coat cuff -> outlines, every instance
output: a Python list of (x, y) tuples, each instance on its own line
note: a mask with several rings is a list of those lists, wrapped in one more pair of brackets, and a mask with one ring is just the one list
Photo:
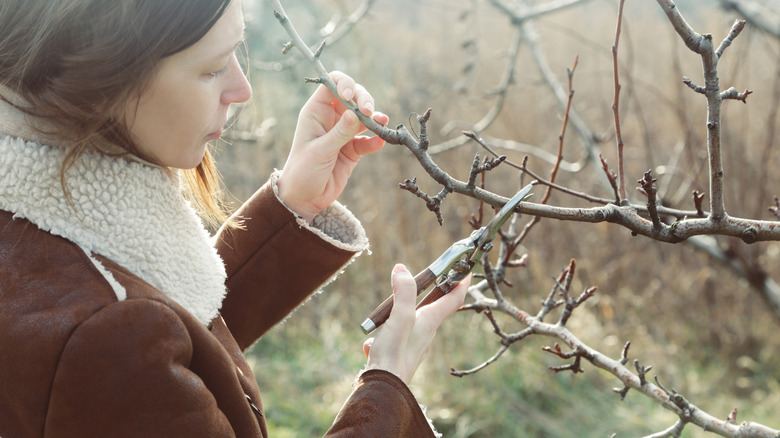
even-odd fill
[(368, 251), (369, 242), (366, 233), (359, 220), (343, 205), (336, 201), (322, 211), (309, 223), (286, 205), (279, 196), (277, 182), (282, 171), (276, 169), (272, 174), (270, 180), (273, 191), (278, 201), (296, 217), (296, 222), (303, 228), (307, 229), (327, 242), (341, 249), (356, 252)]
[(431, 438), (440, 436), (433, 428), (432, 424), (426, 417), (423, 410), (406, 384), (394, 374), (380, 369), (370, 369), (360, 373), (357, 379), (352, 393), (343, 406), (326, 437), (364, 437), (368, 436), (390, 438)]
[(417, 403), (416, 399), (412, 393), (411, 388), (396, 375), (386, 370), (380, 369), (372, 369), (368, 368), (361, 371), (358, 375), (355, 386), (359, 385), (364, 375), (370, 372), (373, 373), (366, 378), (369, 379), (380, 379), (384, 380), (389, 379), (393, 381), (398, 388), (412, 398), (419, 408), (429, 427), (435, 438), (440, 438), (444, 437), (441, 433), (437, 432), (432, 420), (427, 415), (427, 408), (425, 405)]

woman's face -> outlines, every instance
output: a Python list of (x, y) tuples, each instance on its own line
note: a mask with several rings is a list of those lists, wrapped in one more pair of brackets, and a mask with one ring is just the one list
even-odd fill
[(233, 0), (219, 19), (206, 35), (193, 45), (182, 51), (163, 59), (154, 78), (137, 99), (132, 99), (127, 106), (127, 123), (134, 140), (143, 154), (157, 160), (167, 167), (183, 169), (195, 168), (203, 160), (207, 141), (218, 139), (226, 122), (230, 104), (244, 102), (250, 98), (252, 93), (251, 87), (239, 64), (235, 51), (243, 40), (244, 22), (240, 0)]

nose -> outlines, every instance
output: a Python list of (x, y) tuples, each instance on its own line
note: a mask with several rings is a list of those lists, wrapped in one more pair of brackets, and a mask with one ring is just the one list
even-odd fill
[(234, 103), (242, 103), (248, 101), (252, 95), (252, 88), (235, 55), (234, 55), (230, 62), (232, 63), (227, 74), (226, 86), (222, 93), (221, 98), (222, 103), (228, 105)]

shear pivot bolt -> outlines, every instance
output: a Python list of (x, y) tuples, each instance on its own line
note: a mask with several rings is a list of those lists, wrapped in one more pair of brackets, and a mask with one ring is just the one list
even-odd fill
[(455, 263), (452, 268), (453, 271), (463, 274), (467, 273), (470, 271), (470, 267), (468, 263), (462, 260)]

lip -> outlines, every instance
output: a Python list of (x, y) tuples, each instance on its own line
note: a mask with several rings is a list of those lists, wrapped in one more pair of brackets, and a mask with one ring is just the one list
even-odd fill
[(223, 132), (222, 128), (218, 130), (213, 132), (209, 134), (205, 137), (208, 140), (214, 140), (218, 139), (222, 136)]

